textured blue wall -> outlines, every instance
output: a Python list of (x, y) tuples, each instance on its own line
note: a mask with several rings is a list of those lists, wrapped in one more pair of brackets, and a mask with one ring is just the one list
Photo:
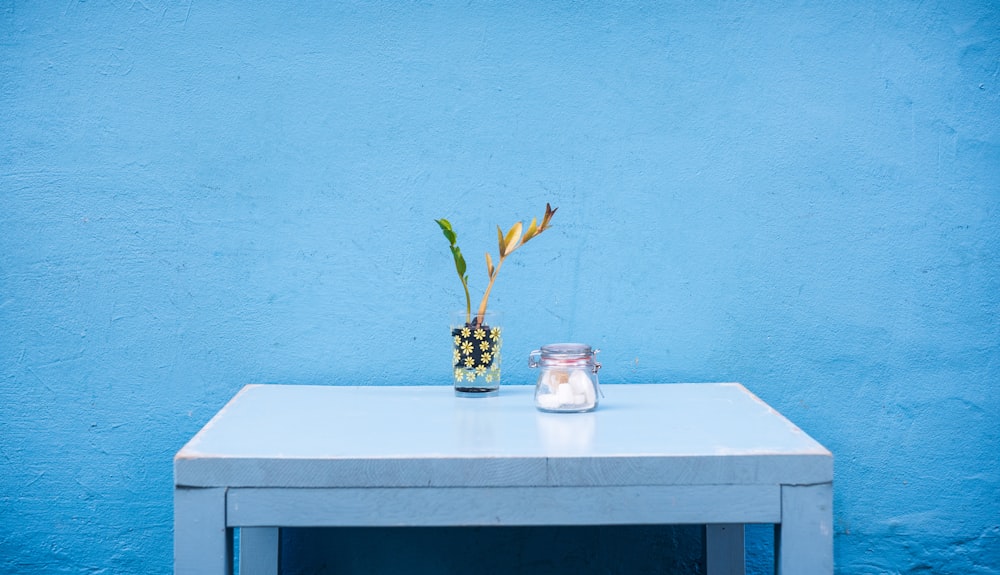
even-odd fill
[[(603, 348), (604, 382), (740, 380), (836, 453), (836, 572), (1000, 574), (1000, 219), (1000, 10), (994, 2), (761, 3), (741, 0), (703, 3), (426, 3), (72, 1), (0, 2), (0, 573), (168, 573), (171, 567), (171, 456), (239, 387), (248, 382), (367, 384), (449, 384), (446, 312), (462, 306), (461, 291), (435, 218), (450, 217), (470, 261), (473, 289), (485, 286), (481, 252), (494, 247), (494, 226), (541, 214), (546, 200), (559, 207), (553, 229), (513, 257), (498, 279), (492, 303), (506, 314), (506, 382), (529, 383), (533, 376), (519, 358), (541, 343), (577, 339)], [(579, 551), (608, 571), (698, 572), (697, 558), (683, 549), (698, 537), (689, 530), (631, 529), (548, 534), (533, 531), (348, 534), (313, 532), (290, 537), (289, 572), (320, 572), (361, 562), (354, 550), (407, 559), (436, 540), (423, 569), (459, 572), (492, 554), (489, 565), (526, 572), (581, 569)], [(769, 543), (759, 528), (752, 536), (756, 558)]]

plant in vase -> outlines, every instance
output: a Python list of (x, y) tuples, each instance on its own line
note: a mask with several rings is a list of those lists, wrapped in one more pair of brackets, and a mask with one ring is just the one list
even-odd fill
[(495, 314), (488, 310), (488, 301), (498, 273), (506, 259), (517, 249), (549, 228), (551, 220), (558, 208), (552, 208), (548, 203), (540, 224), (535, 217), (525, 229), (521, 221), (516, 223), (506, 233), (497, 225), (498, 245), (498, 258), (495, 265), (490, 252), (485, 253), (488, 282), (475, 315), (472, 314), (466, 262), (457, 244), (457, 238), (450, 222), (446, 219), (435, 220), (448, 240), (458, 275), (462, 283), (466, 302), (464, 314), (460, 312), (458, 319), (452, 321), (453, 365), (456, 394), (470, 396), (496, 395), (500, 384), (500, 357), (502, 338), (502, 331)]

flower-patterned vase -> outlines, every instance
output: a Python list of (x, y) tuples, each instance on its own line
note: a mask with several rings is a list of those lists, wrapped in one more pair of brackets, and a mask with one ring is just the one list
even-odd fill
[(453, 355), (453, 382), (456, 395), (464, 397), (486, 397), (498, 395), (501, 377), (501, 355), (502, 333), (498, 314), (489, 311), (480, 319), (473, 312), (471, 320), (464, 311), (453, 314), (451, 325), (451, 331)]

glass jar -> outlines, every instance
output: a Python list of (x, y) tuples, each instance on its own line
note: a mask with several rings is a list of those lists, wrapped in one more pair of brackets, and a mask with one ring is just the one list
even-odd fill
[(536, 408), (544, 412), (573, 413), (592, 411), (597, 407), (600, 391), (597, 374), (601, 366), (594, 358), (599, 351), (584, 344), (574, 343), (547, 344), (539, 350), (532, 351), (529, 355), (529, 367), (541, 369), (536, 385), (534, 399)]

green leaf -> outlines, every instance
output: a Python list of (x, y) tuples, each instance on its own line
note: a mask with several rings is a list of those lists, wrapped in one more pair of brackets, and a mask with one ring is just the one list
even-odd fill
[(441, 219), (443, 220), (435, 220), (441, 228), (444, 235), (449, 241), (451, 245), (455, 245), (457, 238), (455, 232), (452, 230), (450, 222), (447, 220)]
[(456, 268), (460, 276), (464, 276), (466, 274), (467, 266), (466, 262), (460, 250), (457, 246), (451, 248), (454, 258), (456, 264)]

